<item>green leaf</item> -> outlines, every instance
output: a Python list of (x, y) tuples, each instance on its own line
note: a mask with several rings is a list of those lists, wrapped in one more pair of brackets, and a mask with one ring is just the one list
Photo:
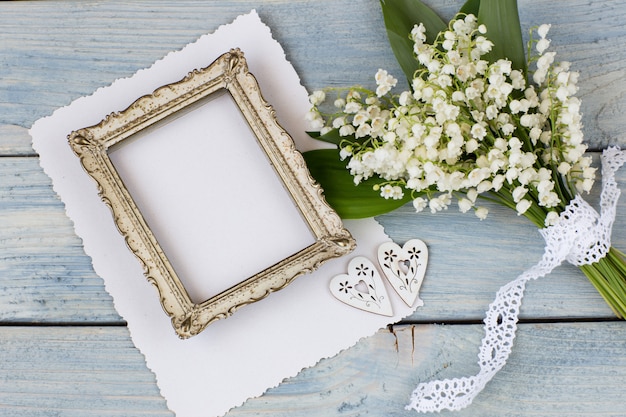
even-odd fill
[(492, 51), (483, 58), (491, 62), (494, 62), (502, 58), (506, 58), (510, 60), (514, 69), (518, 69), (526, 73), (527, 65), (523, 40), (517, 5), (517, 0), (480, 0), (480, 4), (478, 14), (478, 22), (487, 26), (487, 32), (486, 37), (494, 43)]
[(390, 44), (396, 58), (400, 66), (408, 79), (410, 85), (415, 72), (419, 66), (419, 62), (415, 59), (413, 51), (413, 41), (408, 37), (415, 24), (423, 23), (425, 27), (426, 31), (427, 42), (431, 43), (435, 40), (439, 33), (447, 28), (447, 24), (431, 9), (419, 0), (380, 0), (382, 10), (385, 24)]
[(479, 8), (481, 0), (467, 0), (466, 2), (459, 11), (460, 12), (457, 13), (466, 15), (471, 14), (478, 16), (479, 10)]
[(339, 146), (342, 141), (347, 140), (347, 139), (352, 141), (353, 137), (343, 137), (339, 135), (339, 129), (333, 129), (323, 135), (318, 132), (306, 132), (312, 138)]
[(402, 200), (383, 199), (378, 191), (374, 191), (372, 187), (381, 180), (377, 178), (371, 178), (356, 186), (352, 177), (346, 167), (346, 162), (340, 160), (338, 149), (321, 149), (302, 153), (312, 176), (323, 188), (326, 201), (344, 219), (366, 218), (386, 213), (400, 207), (412, 199), (407, 192)]

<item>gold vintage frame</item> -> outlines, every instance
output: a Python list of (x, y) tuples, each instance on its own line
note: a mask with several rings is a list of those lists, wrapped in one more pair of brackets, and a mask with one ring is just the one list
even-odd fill
[[(301, 154), (296, 150), (292, 139), (278, 123), (273, 109), (262, 97), (257, 81), (249, 71), (243, 53), (237, 48), (221, 56), (206, 68), (192, 71), (182, 81), (160, 87), (152, 94), (139, 98), (124, 111), (110, 114), (98, 124), (72, 132), (68, 137), (70, 145), (86, 171), (97, 183), (101, 199), (111, 208), (115, 223), (130, 249), (142, 264), (146, 278), (156, 286), (162, 305), (179, 337), (184, 339), (199, 333), (213, 321), (230, 316), (239, 307), (265, 298), (269, 293), (282, 289), (299, 275), (314, 270), (328, 259), (344, 255), (352, 251), (356, 245), (351, 235), (343, 226), (340, 218), (324, 200), (321, 187), (311, 178)], [(109, 158), (108, 149), (124, 140), (207, 97), (222, 92), (229, 92), (257, 139), (257, 143), (265, 153), (315, 238), (315, 242), (304, 249), (201, 303), (194, 303), (164, 253)]]

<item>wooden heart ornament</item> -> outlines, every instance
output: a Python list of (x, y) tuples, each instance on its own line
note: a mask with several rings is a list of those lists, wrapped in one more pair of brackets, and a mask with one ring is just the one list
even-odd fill
[(376, 268), (371, 261), (364, 257), (359, 256), (352, 259), (348, 266), (348, 273), (335, 276), (330, 283), (330, 290), (334, 297), (346, 304), (356, 308), (370, 312), (387, 316), (393, 316), (392, 308), (383, 282)]
[(428, 260), (428, 250), (424, 242), (418, 239), (413, 239), (406, 242), (402, 248), (394, 242), (388, 242), (384, 243), (379, 247), (378, 254), (378, 258), (379, 264), (383, 273), (396, 292), (409, 307), (413, 306), (416, 300), (418, 300), (418, 306), (423, 306), (423, 301), (418, 298), (421, 285), (423, 281)]

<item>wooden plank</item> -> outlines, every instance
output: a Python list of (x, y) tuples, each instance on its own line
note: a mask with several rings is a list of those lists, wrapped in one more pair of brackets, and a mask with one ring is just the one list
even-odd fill
[(45, 175), (39, 166), (36, 158), (0, 158), (0, 249), (0, 322), (86, 322), (93, 321), (123, 323), (113, 306), (112, 299), (104, 289), (103, 282), (93, 271), (90, 258), (85, 255), (81, 241), (74, 233), (72, 223), (66, 215), (63, 205), (52, 189), (50, 178)]
[(172, 416), (158, 390), (154, 376), (146, 367), (143, 357), (133, 346), (126, 327), (1, 327), (0, 332), (0, 414), (7, 416), (66, 416), (71, 417), (106, 416)]
[[(254, 8), (271, 28), (275, 37), (285, 48), (287, 56), (301, 76), (303, 84), (311, 90), (325, 86), (372, 85), (373, 75), (379, 67), (386, 67), (400, 78), (400, 71), (388, 46), (378, 2), (365, 0), (276, 1), (224, 1), (200, 2), (153, 0), (139, 3), (114, 1), (89, 3), (65, 1), (30, 2), (0, 2), (0, 66), (4, 69), (0, 87), (0, 125), (28, 127), (36, 120), (82, 96), (149, 65), (172, 50), (180, 49), (200, 36)], [(551, 37), (560, 59), (572, 61), (575, 69), (581, 72), (580, 83), (587, 140), (595, 149), (609, 144), (626, 143), (626, 122), (621, 116), (626, 106), (626, 54), (623, 49), (626, 38), (626, 29), (622, 23), (626, 13), (619, 0), (608, 0), (590, 3), (585, 0), (568, 0), (566, 14), (561, 3), (548, 0), (519, 0), (523, 27), (553, 22)], [(428, 0), (430, 5), (449, 18), (463, 1)]]
[[(287, 380), (258, 399), (251, 399), (241, 407), (230, 411), (229, 417), (254, 415), (280, 417), (299, 415), (313, 416), (358, 416), (362, 415), (415, 416), (416, 412), (403, 410), (411, 392), (419, 382), (472, 375), (477, 372), (476, 357), (483, 333), (480, 326), (429, 326), (396, 326), (393, 333), (383, 331), (330, 359), (323, 360), (315, 367), (302, 371), (297, 377)], [(461, 417), (542, 416), (616, 416), (624, 414), (623, 387), (626, 382), (626, 327), (621, 323), (592, 323), (586, 324), (528, 324), (520, 326), (514, 350), (507, 365), (494, 378), (469, 408), (454, 413), (446, 411), (436, 415)]]
[[(0, 158), (0, 290), (0, 321), (11, 322), (35, 321), (40, 322), (120, 322), (101, 280), (93, 271), (90, 260), (85, 254), (60, 201), (53, 192), (49, 178), (39, 168), (36, 157)], [(481, 222), (471, 214), (462, 214), (453, 209), (448, 212), (435, 214), (426, 213), (414, 214), (411, 205), (378, 218), (391, 238), (400, 243), (413, 238), (421, 238), (429, 245), (430, 261), (422, 293), (425, 304), (408, 320), (420, 322), (437, 322), (466, 320), (479, 321), (498, 288), (506, 283), (540, 260), (543, 249), (543, 242), (535, 227), (526, 220), (503, 208), (490, 206), (491, 213), (487, 220)], [(522, 318), (609, 318), (613, 315), (595, 290), (575, 267), (564, 264), (547, 277), (529, 284), (522, 312)], [(613, 235), (615, 247), (626, 248), (626, 199), (621, 200)], [(626, 183), (626, 169), (621, 169), (618, 176), (622, 188)], [(590, 201), (597, 202), (597, 190)]]
[[(124, 327), (50, 327), (41, 323), (122, 323), (71, 226), (47, 178), (39, 168), (30, 145), (27, 129), (34, 121), (120, 77), (125, 77), (255, 7), (310, 90), (330, 85), (371, 84), (372, 76), (380, 66), (401, 74), (387, 45), (378, 2), (367, 0), (269, 0), (258, 2), (246, 0), (205, 2), (152, 0), (139, 2), (0, 2), (0, 156), (0, 185), (0, 333), (0, 414), (14, 416), (111, 416), (170, 415), (153, 378)], [(333, 358), (324, 361), (228, 414), (262, 416), (415, 415), (402, 409), (412, 388), (420, 381), (471, 374), (476, 371), (475, 359), (483, 328), (479, 325), (395, 326), (395, 333), (382, 331)], [(624, 411), (622, 391), (626, 378), (624, 323), (522, 324), (510, 362), (470, 408), (453, 415), (462, 416), (622, 415)], [(379, 218), (390, 236), (399, 243), (416, 236), (428, 240), (433, 260), (422, 292), (426, 305), (409, 319), (414, 322), (479, 320), (498, 287), (540, 259), (542, 243), (535, 229), (507, 211), (492, 207), (492, 216), (483, 223), (455, 212), (416, 216), (407, 207)], [(587, 140), (597, 149), (613, 143), (625, 146), (625, 28), (623, 0), (553, 2), (546, 0), (519, 0), (523, 25), (554, 23), (550, 35), (561, 59), (571, 60), (579, 71)], [(546, 278), (529, 284), (522, 314), (525, 319), (570, 318), (600, 319), (612, 316), (583, 276), (572, 267), (563, 266)], [(621, 201), (613, 242), (626, 249), (626, 211)], [(449, 18), (464, 0), (426, 0)], [(624, 188), (626, 177), (622, 171), (619, 182)], [(19, 322), (29, 327), (12, 327)]]
[[(485, 204), (489, 209), (489, 217), (481, 222), (471, 214), (461, 214), (453, 208), (444, 213), (421, 212), (417, 216), (410, 204), (393, 212), (377, 218), (391, 238), (400, 244), (414, 237), (422, 238), (429, 245), (429, 265), (421, 293), (426, 304), (408, 319), (420, 322), (431, 320), (452, 321), (464, 317), (480, 320), (498, 289), (540, 261), (545, 244), (538, 231), (525, 217), (519, 216), (509, 209), (493, 204)], [(607, 306), (600, 302), (599, 296), (582, 272), (566, 262), (547, 276), (528, 284), (520, 314), (521, 319), (542, 318), (556, 318), (613, 317)], [(620, 250), (626, 249), (626, 199), (622, 198), (619, 202), (611, 243)], [(599, 180), (592, 193), (584, 198), (598, 210), (601, 185)], [(626, 166), (616, 173), (619, 185), (622, 189), (626, 186)], [(454, 311), (464, 311), (459, 316)]]
[(36, 156), (31, 145), (31, 140), (28, 133), (28, 129), (20, 126), (12, 125), (0, 125), (0, 155), (19, 156)]
[[(3, 124), (0, 129), (0, 152), (9, 155), (29, 154), (30, 145), (25, 126), (55, 108), (150, 63), (168, 51), (179, 47), (252, 7), (251, 2), (214, 2), (210, 5), (184, 2), (175, 7), (166, 2), (154, 1), (137, 5), (113, 2), (82, 4), (71, 2), (1, 3), (0, 10), (1, 37), (7, 47), (0, 51), (0, 62), (14, 63), (0, 85), (0, 97), (6, 108), (0, 115)], [(427, 239), (435, 256), (424, 289), (427, 305), (413, 316), (412, 320), (478, 320), (498, 287), (537, 261), (541, 253), (542, 243), (535, 230), (522, 220), (494, 207), (490, 220), (480, 223), (470, 215), (447, 213), (443, 216), (413, 215), (409, 206), (394, 213), (379, 218), (393, 239), (401, 242), (415, 236)], [(59, 216), (47, 226), (60, 225), (52, 233), (61, 233), (64, 241), (46, 241), (31, 253), (16, 255), (5, 250), (4, 266), (11, 271), (3, 280), (8, 283), (5, 301), (16, 309), (3, 312), (4, 320), (86, 320), (118, 320), (107, 296), (91, 269), (49, 188), (23, 188), (11, 182), (20, 176), (24, 182), (31, 173), (36, 177), (34, 184), (45, 179), (34, 166), (16, 177), (11, 164), (5, 168), (6, 193), (4, 219), (15, 227), (4, 229), (5, 243), (23, 253), (33, 240), (22, 240), (24, 231), (34, 236), (40, 226), (35, 219), (44, 216)], [(390, 61), (377, 5), (363, 2), (347, 8), (344, 2), (320, 2), (317, 7), (299, 2), (266, 2), (259, 10), (285, 48), (307, 84), (315, 86), (348, 83), (355, 79), (365, 82), (381, 61)], [(570, 267), (563, 267), (542, 282), (530, 284), (523, 317), (606, 317), (611, 315), (582, 276)], [(578, 24), (588, 23), (598, 31), (578, 31), (559, 16), (560, 8), (549, 2), (541, 2), (546, 12), (542, 19), (555, 20), (554, 35), (563, 32), (564, 39), (580, 47), (595, 44), (601, 35), (600, 26), (608, 27), (613, 37), (607, 40), (611, 57), (596, 57), (600, 74), (615, 75), (623, 56), (613, 49), (623, 35), (615, 20), (622, 10), (613, 10), (614, 2), (603, 2), (596, 7), (573, 0), (571, 10)], [(314, 31), (300, 19), (315, 19), (326, 9), (336, 11), (336, 17)], [(591, 96), (605, 99), (607, 90), (620, 96), (619, 76), (609, 83), (599, 82), (603, 90)], [(449, 17), (459, 2), (432, 3)], [(521, 1), (522, 19), (529, 22), (536, 8)], [(623, 214), (620, 210), (615, 243), (622, 246)], [(64, 280), (66, 286), (51, 285), (45, 274)], [(355, 38), (353, 28), (364, 25), (372, 29)], [(77, 279), (68, 282), (64, 267), (77, 264), (71, 271)], [(437, 255), (447, 260), (452, 252), (460, 259), (449, 263), (437, 262)], [(54, 258), (59, 248), (70, 248), (74, 252)], [(450, 307), (450, 292), (464, 294)], [(45, 70), (34, 71), (34, 66), (45, 58)], [(72, 309), (60, 306), (69, 300), (78, 300)], [(33, 205), (37, 201), (53, 209), (49, 212)], [(30, 263), (30, 257), (48, 257), (38, 263)], [(349, 52), (332, 47), (346, 42)], [(614, 114), (611, 120), (621, 123), (621, 118)], [(593, 120), (601, 120), (599, 113), (593, 113)], [(18, 199), (17, 194), (25, 192), (24, 199)], [(346, 55), (343, 60), (336, 56), (340, 52)], [(577, 47), (567, 51), (575, 56)], [(484, 249), (497, 246), (496, 252)], [(327, 60), (335, 53), (333, 63)]]
[[(57, 415), (82, 417), (95, 416), (171, 416), (155, 385), (153, 374), (146, 369), (143, 358), (132, 346), (126, 329), (121, 327), (1, 327), (0, 332), (0, 404), (2, 415), (30, 417)], [(420, 325), (395, 327), (393, 333), (384, 330), (332, 358), (322, 360), (317, 366), (309, 368), (258, 398), (249, 400), (241, 407), (232, 410), (226, 416), (351, 416), (364, 415), (413, 416), (415, 412), (402, 410), (411, 392), (420, 381), (470, 375), (477, 371), (476, 358), (483, 329), (479, 325)], [(484, 390), (471, 407), (454, 414), (444, 411), (441, 416), (553, 416), (576, 415), (615, 416), (623, 413), (622, 388), (626, 382), (626, 326), (621, 323), (524, 324), (520, 326), (514, 350), (507, 365)]]

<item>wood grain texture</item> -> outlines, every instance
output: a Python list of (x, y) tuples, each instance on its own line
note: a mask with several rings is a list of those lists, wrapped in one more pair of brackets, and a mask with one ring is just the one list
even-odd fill
[[(22, 322), (29, 321), (59, 323), (78, 322), (120, 322), (101, 280), (93, 271), (90, 259), (85, 254), (60, 201), (53, 192), (50, 180), (39, 167), (35, 157), (0, 158), (0, 272), (0, 306), (0, 322)], [(439, 214), (421, 213), (417, 216), (409, 205), (378, 219), (392, 239), (400, 243), (418, 237), (429, 245), (430, 260), (422, 292), (425, 305), (407, 320), (419, 322), (479, 321), (499, 288), (540, 260), (544, 244), (536, 228), (524, 218), (492, 204), (490, 217), (482, 222), (470, 214), (462, 214), (454, 210)], [(548, 277), (529, 283), (521, 318), (611, 318), (612, 314), (582, 273), (570, 265), (562, 265)], [(613, 243), (619, 248), (626, 248), (626, 201), (622, 199), (614, 228)], [(620, 170), (618, 176), (621, 186), (626, 185), (626, 170)], [(588, 200), (596, 205), (598, 189)]]
[[(0, 2), (0, 364), (0, 416), (171, 416), (142, 355), (136, 350), (100, 279), (95, 273), (47, 176), (40, 169), (27, 132), (33, 122), (121, 77), (126, 77), (254, 8), (270, 28), (309, 91), (326, 86), (373, 85), (373, 75), (381, 66), (402, 78), (386, 40), (378, 0), (218, 0), (209, 2), (150, 0), (132, 2), (116, 1)], [(505, 209), (490, 206), (490, 217), (483, 222), (452, 210), (435, 216), (425, 212), (416, 217), (409, 206), (378, 218), (389, 235), (399, 244), (416, 236), (427, 241), (432, 261), (421, 293), (426, 305), (391, 332), (384, 330), (333, 358), (325, 360), (227, 414), (231, 416), (409, 416), (403, 407), (416, 383), (434, 378), (462, 376), (473, 373), (483, 327), (476, 324), (433, 325), (428, 323), (478, 323), (498, 288), (538, 261), (544, 247), (535, 227)], [(510, 361), (470, 408), (450, 416), (624, 416), (623, 387), (626, 380), (626, 328), (623, 322), (603, 322), (613, 315), (582, 274), (575, 268), (564, 264), (547, 277), (528, 285), (521, 313), (523, 320)], [(560, 60), (569, 60), (580, 73), (586, 140), (596, 150), (615, 143), (626, 147), (626, 51), (625, 0), (587, 1), (518, 0), (523, 27), (552, 22), (550, 37)], [(614, 245), (626, 250), (626, 202), (622, 198), (613, 235)], [(449, 19), (464, 0), (424, 0)], [(626, 187), (625, 169), (618, 174), (621, 188)], [(591, 201), (597, 202), (597, 188)]]
[[(427, 277), (422, 287), (422, 296), (426, 304), (407, 320), (428, 321), (440, 319), (454, 321), (462, 317), (475, 320), (482, 320), (485, 311), (498, 289), (541, 260), (545, 244), (538, 231), (526, 218), (496, 204), (484, 204), (490, 211), (486, 220), (480, 221), (471, 214), (462, 214), (451, 208), (448, 212), (432, 214), (430, 212), (415, 214), (413, 207), (409, 204), (378, 219), (392, 239), (401, 243), (418, 236), (429, 245), (429, 261)], [(546, 276), (528, 284), (520, 314), (521, 319), (602, 317), (609, 318), (613, 316), (607, 306), (599, 302), (599, 296), (583, 274), (576, 267), (565, 263)], [(626, 248), (626, 202), (623, 198), (619, 204), (612, 237), (612, 244), (619, 248)], [(598, 182), (592, 193), (584, 198), (599, 210), (600, 183)], [(616, 176), (622, 189), (626, 185), (626, 169), (621, 169)], [(450, 291), (455, 292), (454, 303), (450, 303)]]
[[(313, 368), (302, 371), (297, 378), (286, 380), (279, 387), (269, 390), (262, 398), (249, 400), (243, 407), (231, 411), (227, 416), (360, 416), (365, 415), (414, 416), (419, 414), (403, 409), (411, 392), (418, 383), (435, 379), (467, 376), (477, 372), (476, 357), (482, 333), (480, 326), (428, 326), (396, 326), (393, 333), (382, 331), (335, 357), (321, 362)], [(458, 412), (441, 412), (436, 415), (465, 417), (538, 416), (590, 416), (595, 415), (618, 416), (625, 412), (622, 395), (626, 375), (626, 328), (620, 323), (597, 323), (592, 327), (582, 324), (529, 324), (520, 326), (514, 351), (504, 369), (497, 374), (471, 406)]]
[(0, 335), (0, 415), (32, 417), (39, 416), (70, 416), (74, 417), (107, 416), (172, 416), (158, 390), (154, 376), (145, 366), (144, 358), (134, 347), (125, 327), (1, 327)]
[(0, 322), (12, 323), (21, 322), (44, 322), (59, 323), (96, 321), (101, 322), (123, 322), (113, 308), (112, 298), (104, 290), (102, 279), (93, 272), (90, 258), (85, 255), (81, 241), (74, 233), (72, 224), (65, 213), (64, 206), (52, 189), (50, 178), (45, 175), (39, 166), (36, 158), (20, 157), (0, 158), (0, 307)]
[[(199, 2), (182, 1), (173, 3), (162, 0), (134, 2), (111, 1), (99, 2), (48, 1), (44, 2), (2, 2), (0, 8), (0, 65), (3, 75), (0, 91), (0, 125), (28, 127), (36, 120), (79, 97), (148, 66), (172, 50), (180, 49), (200, 36), (255, 8), (284, 48), (306, 87), (312, 90), (331, 85), (373, 84), (373, 75), (380, 66), (402, 77), (388, 45), (378, 2), (369, 0), (225, 1)], [(625, 106), (626, 55), (622, 47), (626, 39), (626, 31), (622, 25), (626, 12), (620, 0), (589, 2), (585, 0), (568, 0), (565, 15), (562, 3), (548, 0), (519, 0), (522, 24), (526, 28), (546, 22), (553, 24), (550, 36), (560, 59), (572, 61), (575, 69), (581, 72), (580, 82), (587, 141), (596, 148), (626, 142), (624, 123), (621, 117)], [(430, 4), (447, 19), (462, 4), (461, 0), (428, 0)]]
[[(197, 37), (253, 7), (250, 3), (241, 1), (206, 5), (182, 3), (176, 8), (164, 2), (144, 2), (140, 5), (115, 2), (94, 3), (56, 2), (32, 3), (2, 3), (0, 19), (7, 48), (0, 51), (0, 58), (10, 70), (0, 86), (0, 101), (8, 111), (0, 113), (0, 151), (8, 155), (33, 155), (26, 127), (37, 117), (51, 112), (53, 108), (146, 66), (172, 49), (180, 48)], [(412, 318), (418, 321), (441, 320), (479, 320), (498, 287), (538, 261), (543, 245), (535, 229), (506, 211), (494, 207), (489, 221), (478, 222), (471, 216), (451, 212), (436, 216), (425, 214), (414, 216), (409, 207), (379, 218), (393, 239), (403, 241), (415, 236), (428, 240), (435, 257), (442, 256), (446, 261), (432, 264), (425, 287), (426, 307)], [(366, 1), (355, 5), (353, 14), (342, 11), (341, 2), (267, 2), (258, 7), (262, 17), (266, 20), (298, 69), (305, 84), (345, 84), (358, 81), (366, 82), (380, 61), (391, 62), (377, 5)], [(581, 274), (567, 266), (555, 272), (549, 279), (529, 286), (527, 300), (522, 313), (524, 317), (608, 317), (610, 313)], [(7, 312), (4, 317), (11, 320), (85, 320), (81, 310), (53, 307), (39, 307), (43, 297), (33, 297), (19, 285), (20, 280), (11, 280), (10, 298), (16, 292), (25, 294), (32, 300), (31, 305), (19, 303), (24, 312)], [(113, 320), (115, 315), (105, 293), (94, 295), (97, 285), (83, 292), (72, 282), (60, 291), (85, 300), (102, 300), (101, 308), (86, 307), (88, 316)], [(42, 192), (50, 202), (56, 201), (50, 188), (24, 189), (7, 182), (7, 199), (17, 199), (16, 193), (25, 193), (22, 202), (40, 198), (28, 192)], [(614, 19), (575, 1), (572, 6), (578, 20), (584, 19), (588, 11), (591, 27), (598, 28), (599, 22)], [(337, 19), (326, 19), (323, 28), (317, 27), (316, 32), (298, 19), (319, 20), (314, 17), (329, 9), (337, 10)], [(578, 45), (593, 43), (596, 35), (582, 34), (570, 29), (562, 36)], [(344, 48), (331, 48), (330, 40), (351, 49), (344, 63), (335, 57), (333, 67), (327, 60), (329, 54), (345, 54)], [(555, 16), (554, 37), (559, 33), (558, 9), (546, 2), (544, 20)], [(62, 263), (80, 262), (90, 284), (98, 282), (89, 269), (87, 259), (57, 260)], [(460, 2), (432, 2), (447, 18)], [(19, 216), (6, 221), (23, 223), (38, 215), (21, 206)], [(450, 289), (467, 296), (459, 300), (455, 309), (449, 306)], [(354, 38), (354, 28), (367, 24), (372, 29)], [(525, 22), (534, 17), (521, 1), (522, 18)], [(73, 231), (65, 225), (63, 232), (72, 248)], [(6, 239), (18, 239), (13, 233), (24, 229), (5, 229)], [(45, 64), (40, 71), (34, 71), (33, 66), (45, 58)], [(493, 246), (496, 252), (486, 258), (484, 248)], [(54, 266), (48, 263), (38, 265), (49, 271), (54, 271)], [(45, 179), (33, 164), (33, 175)], [(571, 288), (570, 294), (562, 296), (562, 287)], [(36, 235), (39, 225), (33, 222), (33, 230), (28, 232)], [(57, 206), (54, 213), (62, 218), (61, 208)], [(19, 24), (20, 20), (28, 19), (31, 25)], [(341, 80), (323, 78), (340, 75)], [(455, 254), (454, 261), (449, 262), (451, 253)]]
[[(16, 417), (51, 416), (171, 416), (154, 383), (154, 376), (146, 369), (141, 356), (129, 341), (126, 329), (117, 327), (3, 327), (0, 333), (0, 415)], [(415, 326), (396, 326), (392, 332), (384, 330), (337, 355), (301, 372), (298, 376), (285, 380), (281, 385), (229, 412), (226, 416), (359, 416), (364, 415), (411, 416), (417, 414), (403, 409), (412, 390), (420, 382), (438, 378), (452, 378), (477, 372), (476, 357), (483, 329), (477, 325), (419, 325)], [(620, 323), (570, 324), (525, 324), (520, 326), (514, 351), (507, 365), (489, 384), (471, 407), (457, 413), (441, 412), (442, 416), (474, 417), (529, 416), (623, 416), (622, 388), (626, 382), (626, 328)]]

